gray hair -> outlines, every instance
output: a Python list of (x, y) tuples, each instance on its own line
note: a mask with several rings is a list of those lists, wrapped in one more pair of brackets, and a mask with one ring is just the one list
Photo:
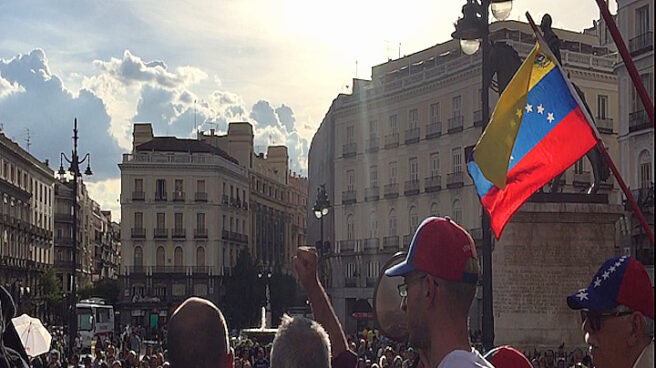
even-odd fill
[(317, 322), (301, 317), (291, 317), (286, 314), (282, 317), (280, 325), (274, 339), (271, 351), (271, 368), (303, 368), (307, 367), (330, 368), (330, 351), (331, 347), (328, 335), (322, 326)]
[[(652, 340), (654, 337), (654, 320), (648, 317), (641, 313), (643, 318), (645, 322), (644, 332), (644, 336), (646, 340)], [(619, 305), (617, 309), (618, 312), (634, 312), (634, 310), (628, 307), (623, 305)]]

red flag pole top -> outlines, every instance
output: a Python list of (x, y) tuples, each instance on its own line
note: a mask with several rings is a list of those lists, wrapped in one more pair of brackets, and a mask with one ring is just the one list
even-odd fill
[[(600, 150), (603, 156), (617, 180), (629, 203), (634, 213), (640, 222), (651, 242), (652, 246), (654, 246), (654, 235), (635, 200), (625, 183), (619, 171), (616, 167), (605, 146), (596, 127), (592, 124), (592, 120), (586, 109), (582, 109), (582, 111), (595, 134), (597, 141), (597, 146)], [(538, 39), (543, 42), (541, 31), (538, 28), (534, 22), (530, 14), (526, 11), (526, 16)], [(573, 93), (574, 98), (575, 98), (580, 106), (583, 106), (577, 93)], [(652, 125), (653, 123), (653, 105), (652, 107)], [(642, 86), (641, 82), (638, 83)], [(570, 84), (568, 80), (568, 85)]]

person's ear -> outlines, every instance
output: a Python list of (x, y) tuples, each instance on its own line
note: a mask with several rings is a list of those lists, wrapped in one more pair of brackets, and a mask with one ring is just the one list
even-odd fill
[(630, 346), (633, 346), (641, 342), (644, 337), (644, 331), (646, 322), (644, 316), (639, 312), (634, 312), (630, 317), (629, 321), (631, 325), (631, 329), (626, 343)]

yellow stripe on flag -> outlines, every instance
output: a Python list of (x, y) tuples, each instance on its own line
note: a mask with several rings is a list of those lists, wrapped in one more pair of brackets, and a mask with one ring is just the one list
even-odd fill
[[(532, 75), (536, 59), (539, 52), (539, 47), (537, 43), (532, 51), (520, 67), (502, 94), (496, 106), (489, 123), (476, 145), (474, 153), (474, 160), (478, 165), (483, 175), (497, 187), (501, 189), (505, 188), (510, 157), (522, 119), (530, 85), (534, 85)], [(535, 73), (535, 84), (539, 81), (546, 73)]]

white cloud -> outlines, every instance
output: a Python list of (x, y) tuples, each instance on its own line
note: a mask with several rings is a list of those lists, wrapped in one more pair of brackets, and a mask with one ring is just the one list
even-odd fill
[(11, 83), (2, 77), (2, 73), (0, 73), (0, 99), (10, 94), (18, 92), (23, 92), (25, 91), (23, 87), (16, 83)]
[(120, 178), (113, 178), (95, 182), (85, 182), (90, 196), (97, 202), (100, 204), (103, 210), (110, 210), (112, 213), (112, 220), (115, 221), (120, 222), (121, 215), (120, 208), (120, 199), (121, 183)]

